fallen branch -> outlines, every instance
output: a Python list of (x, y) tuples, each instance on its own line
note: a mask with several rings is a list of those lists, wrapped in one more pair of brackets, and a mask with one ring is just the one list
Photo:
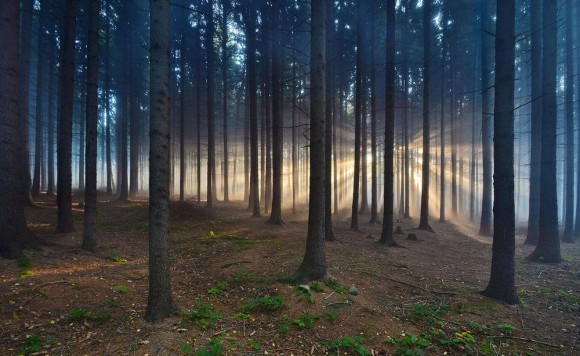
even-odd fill
[(433, 294), (450, 295), (457, 295), (460, 293), (456, 292), (434, 291), (423, 287), (406, 282), (392, 278), (383, 276), (379, 276), (367, 271), (359, 271), (361, 272), (368, 275), (372, 277), (381, 278), (394, 282), (402, 284), (407, 286), (425, 291)]
[(512, 336), (502, 335), (500, 336), (488, 336), (491, 338), (495, 338), (512, 339), (517, 340), (534, 343), (543, 345), (555, 348), (561, 348), (561, 346), (552, 344), (545, 342), (527, 338)]
[(327, 308), (334, 305), (338, 305), (342, 304), (349, 305), (351, 304), (347, 301), (348, 302), (336, 302), (328, 304), (325, 307)]
[(73, 284), (73, 283), (67, 280), (57, 280), (59, 281), (54, 281), (43, 283), (39, 285), (37, 285), (32, 289), (32, 293), (33, 292), (38, 288), (48, 285), (57, 284), (62, 284), (66, 283)]

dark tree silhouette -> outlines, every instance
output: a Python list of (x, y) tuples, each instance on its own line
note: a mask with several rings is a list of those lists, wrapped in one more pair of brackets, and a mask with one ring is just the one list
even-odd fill
[(76, 0), (67, 0), (65, 10), (64, 35), (61, 48), (60, 93), (58, 142), (57, 161), (57, 190), (58, 214), (56, 230), (57, 233), (66, 233), (74, 230), (72, 215), (72, 134), (73, 98), (75, 63), (75, 58), (76, 14), (77, 4)]
[(515, 57), (515, 0), (502, 0), (497, 6), (496, 51), (496, 70), (494, 124), (494, 160), (495, 164), (494, 177), (494, 234), (493, 239), (491, 272), (488, 287), (481, 293), (491, 298), (498, 299), (510, 304), (515, 304), (519, 302), (515, 284), (515, 214), (514, 191), (514, 109)]
[(332, 150), (333, 128), (334, 130), (333, 119), (334, 93), (333, 80), (332, 43), (334, 30), (333, 15), (333, 3), (330, 1), (326, 1), (326, 39), (325, 41), (326, 61), (325, 82), (326, 80), (325, 93), (325, 123), (326, 127), (325, 132), (325, 214), (325, 241), (336, 241), (333, 230), (332, 217)]
[(168, 243), (169, 219), (169, 171), (170, 167), (169, 142), (169, 70), (169, 0), (150, 0), (151, 27), (150, 32), (151, 49), (150, 66), (150, 126), (149, 211), (149, 291), (147, 308), (145, 318), (150, 321), (157, 321), (171, 315), (175, 310), (171, 292)]
[(429, 117), (430, 113), (430, 86), (431, 80), (430, 75), (431, 45), (431, 33), (432, 19), (431, 14), (432, 4), (432, 0), (425, 0), (423, 6), (424, 6), (423, 13), (423, 37), (424, 45), (423, 64), (424, 68), (423, 73), (423, 133), (422, 176), (421, 203), (419, 229), (433, 231), (429, 223), (429, 193), (430, 171), (430, 121)]
[(98, 95), (99, 49), (99, 28), (100, 0), (93, 0), (89, 2), (88, 43), (87, 83), (86, 104), (86, 171), (85, 196), (84, 224), (82, 248), (89, 250), (93, 250), (96, 245), (96, 240), (94, 236), (96, 228), (97, 183), (97, 161)]
[(29, 93), (30, 79), (30, 64), (32, 33), (32, 23), (34, 0), (22, 0), (22, 11), (20, 31), (19, 81), (19, 109), (20, 125), (19, 136), (21, 144), (20, 155), (18, 162), (21, 171), (21, 175), (19, 191), (27, 205), (33, 205), (31, 193), (31, 177), (29, 167), (29, 156), (30, 152), (29, 143), (29, 103), (30, 97)]
[(394, 141), (395, 103), (395, 59), (396, 49), (395, 45), (396, 41), (395, 30), (395, 10), (396, 0), (387, 0), (387, 42), (386, 65), (386, 91), (385, 136), (384, 157), (385, 155), (384, 170), (384, 201), (383, 224), (380, 243), (386, 245), (395, 245), (393, 234), (393, 216), (394, 194), (394, 161), (393, 157)]
[(529, 260), (553, 263), (561, 261), (559, 228), (558, 223), (558, 214), (556, 174), (556, 148), (557, 134), (556, 130), (557, 122), (554, 118), (557, 114), (557, 102), (556, 98), (557, 76), (557, 34), (558, 30), (557, 13), (557, 1), (543, 0), (543, 17), (542, 86), (542, 119), (540, 184), (541, 188), (540, 193), (539, 238), (536, 248), (528, 258)]
[(326, 29), (325, 24), (325, 0), (311, 0), (312, 17), (311, 24), (311, 95), (310, 118), (310, 181), (308, 231), (305, 255), (297, 273), (298, 280), (313, 280), (323, 278), (326, 274), (325, 253), (324, 249), (325, 229), (324, 209), (325, 201), (325, 170), (324, 166), (325, 154), (325, 68), (326, 61), (325, 44)]
[(222, 78), (223, 92), (222, 96), (223, 118), (223, 147), (224, 151), (223, 162), (223, 180), (224, 202), (229, 202), (229, 163), (228, 140), (228, 97), (229, 93), (228, 82), (228, 62), (229, 60), (227, 44), (229, 39), (228, 34), (228, 20), (230, 4), (229, 5), (229, 0), (222, 0), (222, 9), (223, 13), (222, 15), (221, 30), (222, 40), (221, 44), (222, 56)]
[(214, 45), (213, 41), (215, 26), (213, 16), (213, 0), (209, 0), (207, 7), (208, 11), (207, 22), (207, 31), (205, 35), (207, 55), (207, 66), (206, 70), (207, 80), (207, 114), (208, 136), (208, 159), (207, 182), (207, 208), (209, 216), (211, 217), (213, 213), (213, 207), (215, 195), (214, 189), (215, 187), (214, 181), (215, 169), (215, 148), (214, 111), (214, 74), (213, 69), (214, 63)]

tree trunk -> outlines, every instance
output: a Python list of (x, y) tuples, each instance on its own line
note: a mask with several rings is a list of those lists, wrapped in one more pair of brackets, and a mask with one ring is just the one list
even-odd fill
[(566, 155), (566, 187), (567, 193), (565, 196), (566, 201), (565, 222), (564, 232), (562, 238), (563, 242), (570, 243), (575, 242), (574, 235), (574, 136), (574, 87), (575, 75), (574, 68), (573, 19), (573, 13), (572, 0), (566, 0), (566, 60)]
[(20, 148), (20, 157), (18, 163), (21, 170), (20, 174), (22, 179), (19, 180), (19, 191), (25, 201), (25, 205), (33, 205), (31, 193), (31, 177), (29, 163), (30, 165), (29, 130), (29, 115), (30, 63), (30, 59), (32, 36), (32, 21), (34, 4), (34, 0), (22, 0), (22, 14), (20, 27), (21, 29), (19, 47), (20, 52), (19, 61), (19, 106), (20, 128), (18, 133), (21, 143)]
[(370, 223), (379, 223), (380, 221), (378, 217), (378, 188), (377, 161), (378, 157), (377, 152), (377, 114), (376, 91), (376, 78), (377, 74), (376, 63), (376, 17), (375, 12), (378, 8), (376, 1), (373, 1), (373, 7), (371, 10), (371, 34), (372, 38), (371, 43), (371, 73), (370, 77), (371, 97), (371, 161), (371, 214)]
[(97, 191), (97, 154), (98, 122), (98, 83), (99, 61), (99, 30), (100, 0), (94, 0), (89, 3), (88, 43), (87, 48), (88, 55), (86, 92), (86, 172), (85, 197), (84, 222), (83, 239), (82, 245), (83, 249), (93, 251), (96, 245), (95, 235), (96, 225)]
[(106, 179), (107, 195), (111, 197), (113, 193), (112, 186), (112, 167), (111, 144), (111, 127), (112, 123), (110, 117), (111, 114), (110, 109), (110, 98), (111, 76), (112, 75), (111, 68), (111, 58), (110, 35), (110, 23), (107, 21), (105, 37), (107, 53), (105, 57), (106, 72), (105, 85), (105, 105), (106, 147)]
[(445, 166), (446, 162), (445, 149), (445, 114), (446, 84), (447, 48), (448, 33), (446, 29), (448, 20), (448, 15), (447, 8), (444, 4), (443, 9), (443, 18), (442, 22), (443, 32), (441, 41), (442, 53), (441, 93), (440, 114), (440, 149), (441, 153), (440, 158), (440, 209), (439, 216), (440, 214), (439, 222), (443, 224), (446, 220), (445, 210), (446, 200), (446, 183)]
[(325, 49), (327, 62), (325, 64), (326, 68), (325, 73), (325, 129), (325, 241), (336, 241), (333, 231), (332, 216), (332, 152), (333, 114), (332, 109), (334, 102), (333, 68), (332, 55), (332, 42), (334, 30), (333, 15), (333, 4), (330, 0), (325, 2), (326, 21), (325, 26), (326, 30)]
[(228, 57), (227, 53), (228, 31), (228, 18), (229, 0), (223, 0), (223, 15), (221, 27), (222, 31), (222, 73), (223, 95), (223, 143), (224, 147), (223, 168), (223, 180), (224, 202), (229, 202), (229, 162), (228, 139), (228, 83), (227, 79), (228, 75)]
[(424, 53), (423, 104), (423, 132), (422, 183), (421, 204), (419, 229), (433, 231), (429, 224), (429, 192), (430, 170), (430, 124), (429, 120), (430, 108), (430, 85), (431, 81), (430, 74), (431, 44), (431, 31), (432, 19), (431, 14), (432, 0), (425, 0), (423, 12), (424, 40)]
[(55, 174), (54, 167), (55, 139), (56, 117), (58, 111), (56, 107), (57, 105), (57, 91), (58, 81), (53, 79), (58, 77), (58, 70), (56, 67), (56, 45), (51, 43), (49, 46), (49, 69), (50, 74), (49, 85), (48, 117), (47, 138), (47, 174), (48, 178), (47, 187), (47, 196), (55, 196)]
[(282, 178), (283, 156), (282, 97), (282, 60), (280, 32), (280, 2), (276, 1), (272, 3), (271, 37), (272, 35), (272, 91), (272, 147), (272, 171), (273, 175), (272, 188), (272, 205), (271, 214), (268, 222), (272, 224), (283, 225), (282, 214)]
[[(83, 72), (81, 77), (80, 90), (80, 105), (78, 106), (79, 118), (79, 128), (78, 163), (78, 190), (83, 192), (85, 188), (85, 139), (86, 123), (85, 119), (86, 111), (86, 92), (87, 70), (86, 65), (82, 65)], [(73, 113), (73, 121), (74, 119), (74, 111)]]
[(168, 240), (169, 224), (169, 172), (170, 166), (169, 157), (169, 72), (169, 0), (150, 0), (150, 11), (151, 21), (150, 36), (151, 40), (150, 75), (150, 156), (149, 189), (150, 194), (149, 211), (149, 288), (148, 303), (145, 318), (149, 321), (158, 321), (171, 315), (175, 310), (171, 292)]
[(383, 220), (383, 225), (380, 242), (381, 244), (391, 246), (396, 245), (393, 236), (394, 174), (394, 162), (393, 158), (394, 138), (395, 106), (395, 57), (396, 53), (395, 18), (395, 10), (396, 0), (387, 0), (387, 41), (386, 64), (386, 100), (385, 117), (384, 180), (384, 197)]
[(206, 34), (207, 64), (206, 74), (207, 76), (207, 112), (208, 134), (208, 159), (207, 182), (207, 207), (209, 217), (213, 216), (213, 206), (215, 195), (214, 189), (215, 159), (215, 142), (214, 119), (214, 72), (213, 74), (214, 48), (213, 40), (214, 34), (213, 5), (213, 0), (209, 0), (208, 5), (207, 30)]
[[(196, 152), (197, 170), (196, 179), (197, 177), (197, 199), (198, 203), (201, 202), (201, 132), (201, 105), (202, 107), (201, 98), (202, 77), (201, 56), (201, 43), (199, 27), (196, 27), (196, 32), (195, 30), (194, 36), (196, 40), (196, 80), (197, 84), (196, 93), (196, 115), (197, 129), (196, 131), (197, 135), (196, 140), (197, 148)], [(201, 21), (199, 12), (197, 18), (198, 23)]]
[(72, 129), (74, 77), (75, 67), (75, 47), (76, 25), (76, 14), (77, 4), (76, 0), (66, 0), (65, 13), (64, 36), (61, 49), (60, 96), (60, 103), (57, 160), (57, 173), (58, 211), (56, 233), (66, 233), (74, 230), (72, 215), (72, 170), (71, 166), (72, 158)]
[[(408, 116), (409, 110), (408, 108), (409, 104), (408, 91), (409, 93), (409, 41), (403, 41), (403, 66), (402, 70), (404, 91), (403, 96), (404, 108), (403, 117), (404, 123), (403, 127), (404, 133), (404, 175), (405, 179), (404, 196), (405, 205), (404, 210), (404, 218), (410, 218), (410, 166), (411, 168), (409, 145), (409, 120)], [(405, 37), (409, 32), (409, 0), (405, 0), (405, 20), (403, 30)]]
[[(576, 182), (576, 202), (575, 225), (575, 235), (580, 235), (580, 173), (579, 173)], [(580, 73), (580, 45), (577, 44), (580, 42), (580, 20), (577, 19), (580, 17), (580, 7), (576, 2), (576, 52), (577, 68)], [(577, 104), (577, 124), (580, 129), (580, 99), (580, 84), (577, 82), (576, 88), (577, 92), (576, 100)], [(580, 135), (579, 137), (577, 147), (577, 173), (580, 172)]]
[(355, 92), (355, 124), (354, 171), (353, 194), (352, 205), (351, 230), (358, 231), (359, 229), (358, 219), (359, 209), (359, 197), (360, 177), (361, 163), (360, 165), (361, 155), (361, 123), (363, 119), (363, 115), (362, 111), (364, 94), (363, 93), (363, 40), (364, 42), (363, 33), (364, 29), (363, 22), (363, 18), (367, 14), (363, 6), (364, 1), (357, 1), (357, 42), (356, 65)]
[(492, 143), (491, 130), (491, 112), (489, 100), (491, 88), (489, 84), (490, 68), (489, 70), (490, 47), (489, 43), (490, 39), (489, 30), (490, 32), (490, 17), (488, 11), (488, 0), (482, 0), (481, 5), (481, 16), (482, 26), (481, 30), (482, 42), (482, 147), (483, 179), (482, 208), (479, 235), (488, 236), (492, 235), (492, 172), (492, 158), (491, 147)]
[(297, 273), (300, 280), (311, 280), (320, 279), (326, 275), (326, 269), (324, 245), (325, 231), (325, 169), (324, 165), (325, 159), (325, 68), (326, 61), (325, 44), (326, 23), (325, 18), (325, 0), (311, 0), (312, 11), (311, 32), (311, 79), (310, 132), (310, 177), (308, 230), (305, 255)]
[(494, 159), (495, 163), (494, 180), (494, 233), (492, 251), (492, 263), (489, 284), (482, 293), (486, 296), (503, 301), (509, 304), (517, 304), (519, 300), (517, 295), (515, 283), (515, 212), (514, 197), (514, 95), (515, 73), (515, 0), (503, 0), (497, 4), (496, 57), (495, 105), (494, 116)]
[(534, 251), (527, 259), (531, 260), (552, 263), (561, 261), (558, 215), (556, 165), (557, 119), (557, 102), (556, 98), (557, 78), (557, 2), (544, 0), (543, 5), (543, 24), (542, 79), (542, 117), (540, 185), (541, 186), (540, 197), (539, 236), (538, 243)]
[[(180, 141), (180, 176), (179, 195), (179, 199), (182, 203), (185, 200), (186, 165), (185, 148), (185, 95), (186, 81), (185, 56), (186, 45), (185, 42), (186, 35), (185, 34), (185, 29), (182, 29), (182, 32), (180, 42), (180, 83), (180, 121), (179, 119), (180, 127), (179, 133)], [(184, 11), (182, 8), (182, 20), (185, 21)]]

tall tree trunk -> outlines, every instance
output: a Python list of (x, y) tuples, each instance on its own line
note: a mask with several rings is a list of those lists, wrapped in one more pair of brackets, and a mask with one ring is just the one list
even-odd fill
[(280, 2), (276, 1), (272, 3), (272, 32), (272, 77), (272, 121), (273, 125), (272, 146), (273, 150), (272, 165), (273, 170), (272, 203), (271, 215), (268, 221), (270, 224), (283, 225), (282, 214), (282, 181), (283, 151), (282, 94), (282, 60), (280, 32)]
[(207, 112), (208, 134), (208, 159), (207, 182), (207, 205), (208, 215), (211, 217), (213, 213), (213, 206), (215, 195), (214, 189), (215, 159), (215, 142), (214, 119), (214, 72), (213, 74), (214, 48), (213, 40), (214, 34), (213, 4), (213, 0), (209, 0), (208, 5), (207, 30), (206, 35), (207, 63), (207, 67), (206, 71), (207, 77)]
[(105, 70), (106, 74), (105, 81), (105, 105), (106, 147), (106, 183), (107, 195), (110, 196), (113, 194), (112, 187), (112, 167), (111, 144), (111, 127), (112, 123), (110, 117), (111, 113), (110, 108), (110, 98), (111, 76), (112, 75), (111, 68), (110, 24), (111, 22), (107, 21), (105, 37), (105, 45), (107, 52), (105, 58)]
[(65, 8), (65, 20), (62, 45), (60, 59), (61, 57), (60, 69), (61, 67), (60, 86), (60, 103), (57, 160), (57, 173), (58, 211), (56, 233), (66, 233), (74, 230), (72, 215), (72, 170), (71, 166), (72, 158), (72, 138), (73, 94), (74, 87), (75, 57), (76, 15), (77, 4), (76, 0), (67, 0)]
[(376, 63), (376, 18), (375, 11), (378, 11), (377, 1), (372, 1), (373, 7), (371, 10), (371, 34), (372, 38), (371, 43), (371, 73), (370, 77), (371, 97), (371, 162), (371, 214), (370, 223), (379, 223), (380, 221), (378, 217), (378, 185), (377, 162), (378, 157), (377, 152), (377, 118), (376, 89), (376, 78), (377, 74)]
[(446, 85), (447, 49), (448, 32), (447, 31), (448, 13), (447, 8), (444, 4), (443, 9), (443, 18), (442, 22), (443, 32), (441, 44), (442, 54), (441, 58), (442, 60), (441, 82), (440, 125), (440, 149), (441, 153), (440, 158), (440, 209), (439, 216), (440, 214), (439, 222), (443, 224), (446, 220), (445, 210), (446, 200), (446, 183), (445, 166), (446, 162), (445, 149), (445, 111)]
[(88, 53), (86, 93), (86, 170), (84, 224), (82, 248), (88, 250), (93, 250), (96, 245), (95, 235), (96, 225), (97, 191), (97, 154), (98, 122), (98, 83), (99, 61), (99, 26), (100, 4), (100, 0), (94, 0), (89, 3), (88, 43), (87, 50)]
[[(129, 71), (129, 88), (130, 122), (130, 160), (129, 193), (131, 198), (133, 198), (138, 194), (139, 184), (139, 163), (140, 129), (139, 102), (136, 88), (137, 88), (139, 77), (138, 77), (136, 65), (131, 65)], [(131, 33), (131, 43), (135, 43), (135, 30), (132, 22), (130, 29)], [(130, 45), (129, 58), (135, 58), (134, 51), (135, 53), (134, 46)]]
[(542, 0), (532, 0), (530, 4), (531, 10), (531, 94), (531, 131), (530, 144), (531, 148), (530, 159), (530, 179), (529, 202), (529, 211), (527, 235), (525, 244), (537, 245), (539, 237), (539, 224), (540, 180), (541, 161), (542, 109), (542, 79), (541, 75), (542, 71)]
[[(24, 174), (21, 163), (23, 143), (19, 134), (23, 131), (19, 126), (24, 124), (20, 119), (22, 108), (18, 103), (22, 98), (22, 93), (19, 89), (19, 84), (22, 84), (22, 76), (19, 72), (19, 67), (23, 65), (19, 52), (19, 40), (24, 41), (20, 36), (20, 26), (19, 21), (20, 1), (0, 1), (0, 49), (0, 76), (2, 80), (2, 89), (0, 93), (0, 193), (2, 197), (0, 204), (0, 256), (6, 258), (22, 258), (22, 250), (29, 241), (31, 234), (26, 225), (24, 208), (28, 199), (22, 192), (22, 182)], [(27, 67), (22, 69), (27, 72)]]
[[(179, 199), (182, 203), (185, 199), (186, 168), (185, 145), (185, 95), (186, 81), (185, 56), (186, 45), (185, 42), (186, 35), (185, 34), (185, 29), (182, 29), (182, 32), (180, 42), (180, 83), (180, 121), (179, 119), (180, 127), (179, 133), (180, 141), (180, 176), (179, 195)], [(184, 11), (182, 8), (182, 20), (185, 21)]]
[(256, 16), (253, 1), (250, 1), (247, 5), (247, 10), (245, 14), (245, 26), (247, 42), (246, 44), (247, 56), (247, 74), (249, 101), (249, 114), (250, 158), (250, 188), (251, 204), (253, 213), (253, 217), (260, 217), (259, 190), (259, 176), (258, 137), (257, 102), (256, 98), (257, 92), (257, 85), (256, 80), (257, 76), (256, 65), (256, 37), (255, 33), (256, 25)]
[(565, 226), (562, 240), (567, 243), (571, 243), (575, 242), (574, 237), (574, 139), (574, 83), (575, 79), (574, 64), (573, 23), (573, 13), (572, 0), (566, 0), (566, 71), (566, 166), (566, 188), (567, 192), (566, 199)]
[[(122, 102), (120, 104), (121, 109), (119, 117), (120, 121), (120, 141), (120, 161), (116, 164), (120, 165), (119, 183), (119, 201), (127, 201), (129, 197), (128, 190), (129, 183), (128, 174), (128, 132), (130, 109), (129, 83), (130, 79), (129, 75), (130, 69), (130, 64), (129, 45), (124, 44), (121, 62), (120, 85), (120, 94)], [(129, 19), (131, 5), (128, 3), (123, 3), (123, 9), (122, 24), (120, 24), (121, 30), (124, 38), (130, 37), (131, 33)]]
[(229, 202), (229, 162), (228, 139), (228, 83), (227, 79), (228, 75), (228, 56), (227, 52), (228, 32), (228, 20), (229, 0), (223, 0), (223, 16), (221, 25), (222, 35), (222, 73), (223, 95), (223, 144), (224, 148), (223, 167), (223, 180), (224, 202)]
[[(196, 90), (196, 118), (197, 128), (196, 133), (197, 135), (196, 140), (197, 148), (196, 152), (197, 172), (196, 176), (197, 180), (197, 199), (198, 203), (201, 202), (201, 132), (201, 108), (202, 104), (201, 101), (202, 75), (201, 56), (201, 41), (199, 28), (196, 28), (194, 35), (196, 42)], [(199, 12), (197, 18), (198, 24), (201, 20)]]
[(488, 236), (492, 235), (492, 172), (492, 158), (491, 147), (492, 143), (491, 130), (491, 110), (489, 101), (491, 88), (489, 84), (490, 69), (489, 68), (490, 47), (489, 43), (490, 39), (490, 16), (488, 12), (488, 0), (482, 0), (481, 5), (481, 19), (482, 23), (481, 27), (482, 45), (482, 120), (482, 147), (483, 179), (482, 208), (479, 235)]
[(366, 13), (365, 9), (363, 5), (364, 1), (357, 1), (357, 42), (356, 65), (355, 92), (355, 151), (353, 192), (351, 224), (351, 230), (358, 231), (359, 229), (358, 219), (359, 211), (359, 197), (360, 177), (361, 163), (360, 165), (361, 155), (361, 123), (363, 119), (363, 100), (364, 96), (363, 91), (363, 48), (365, 47), (363, 44), (364, 38), (363, 34), (364, 28), (363, 23), (363, 19)]
[(41, 189), (41, 170), (42, 158), (44, 150), (43, 144), (44, 140), (43, 131), (45, 125), (44, 118), (46, 114), (45, 99), (45, 80), (47, 60), (45, 53), (47, 44), (46, 25), (48, 13), (47, 9), (48, 5), (47, 1), (41, 1), (41, 7), (39, 15), (40, 18), (38, 26), (38, 45), (37, 51), (38, 53), (37, 64), (36, 101), (35, 140), (34, 167), (34, 171), (31, 190), (31, 194), (33, 198), (39, 198)]
[(430, 171), (430, 122), (429, 118), (430, 110), (430, 85), (431, 81), (430, 74), (431, 46), (431, 28), (432, 20), (431, 16), (432, 0), (425, 0), (423, 12), (424, 42), (424, 51), (423, 92), (423, 134), (422, 181), (421, 204), (419, 229), (433, 231), (429, 224), (429, 193)]
[(385, 118), (384, 179), (384, 196), (383, 225), (380, 242), (382, 244), (391, 246), (396, 244), (393, 237), (393, 216), (394, 194), (394, 161), (393, 157), (394, 139), (395, 105), (395, 57), (396, 53), (395, 16), (395, 10), (396, 0), (387, 0), (387, 40), (386, 63), (386, 99)]
[[(403, 41), (403, 66), (402, 70), (403, 74), (403, 94), (404, 110), (403, 115), (404, 125), (404, 175), (405, 179), (404, 196), (405, 205), (404, 210), (404, 218), (410, 218), (410, 168), (411, 166), (409, 144), (409, 100), (408, 96), (409, 88), (409, 41)], [(409, 32), (409, 0), (405, 0), (405, 20), (403, 26), (403, 32), (405, 37)]]
[(54, 167), (55, 139), (56, 117), (58, 110), (56, 109), (57, 103), (58, 80), (52, 80), (58, 77), (58, 70), (56, 67), (56, 45), (52, 43), (49, 46), (49, 79), (48, 121), (47, 130), (47, 173), (48, 177), (47, 192), (47, 196), (54, 196), (55, 192), (55, 174)]
[[(35, 0), (23, 0), (20, 21), (20, 38), (19, 47), (20, 51), (19, 60), (19, 106), (20, 128), (18, 133), (21, 144), (19, 164), (21, 177), (19, 181), (19, 191), (25, 201), (25, 205), (33, 205), (31, 193), (31, 177), (29, 163), (30, 165), (29, 128), (29, 114), (30, 70), (30, 58), (32, 38), (32, 21), (34, 4)], [(13, 1), (17, 3), (21, 2)]]
[[(296, 108), (297, 104), (296, 97), (296, 60), (295, 55), (293, 52), (292, 73), (292, 214), (296, 214), (296, 202), (298, 186), (298, 180), (299, 176), (298, 167), (297, 126)], [(294, 49), (295, 41), (295, 36), (292, 36), (292, 44)]]
[(83, 72), (81, 77), (80, 92), (80, 105), (78, 106), (79, 116), (79, 141), (78, 150), (79, 154), (78, 165), (78, 190), (83, 192), (85, 188), (85, 141), (86, 121), (86, 110), (86, 92), (87, 70), (86, 65), (82, 65)]
[[(461, 201), (461, 197), (458, 198), (458, 189), (460, 193), (462, 190), (460, 186), (462, 181), (461, 176), (459, 180), (459, 188), (458, 185), (458, 177), (457, 166), (458, 156), (457, 158), (456, 117), (457, 114), (456, 107), (455, 70), (456, 52), (452, 50), (451, 54), (450, 69), (451, 91), (450, 127), (451, 135), (451, 152), (452, 180), (452, 214), (454, 218), (458, 218), (458, 200)], [(462, 164), (460, 170), (460, 175), (463, 174)]]
[(325, 26), (326, 30), (325, 48), (326, 56), (325, 80), (326, 84), (325, 89), (325, 176), (325, 241), (335, 241), (333, 230), (332, 217), (332, 135), (333, 125), (332, 127), (333, 115), (332, 108), (334, 104), (333, 96), (334, 94), (333, 75), (332, 42), (334, 30), (333, 5), (332, 1), (326, 1), (326, 22)]
[[(580, 172), (578, 174), (576, 181), (576, 202), (575, 225), (575, 235), (580, 235)], [(580, 73), (580, 45), (577, 44), (580, 42), (580, 20), (578, 19), (580, 16), (580, 5), (576, 4), (576, 54), (577, 68)], [(576, 89), (577, 91), (576, 95), (577, 109), (576, 113), (577, 117), (577, 124), (580, 129), (580, 99), (580, 85), (577, 81)], [(580, 171), (580, 134), (577, 145), (577, 173)]]
[(495, 163), (494, 178), (494, 231), (492, 251), (492, 261), (490, 278), (487, 288), (482, 292), (486, 296), (503, 301), (509, 304), (517, 304), (519, 300), (517, 295), (515, 283), (515, 212), (514, 197), (514, 97), (515, 75), (515, 0), (502, 0), (497, 6), (496, 55), (495, 107), (494, 114), (494, 159)]
[(325, 68), (326, 61), (325, 44), (326, 23), (325, 18), (325, 0), (311, 0), (312, 11), (311, 32), (311, 79), (310, 132), (310, 177), (308, 230), (305, 255), (298, 270), (298, 279), (307, 280), (320, 279), (326, 275), (326, 269), (324, 243), (325, 235), (325, 169), (324, 165), (325, 159)]
[(150, 77), (150, 99), (151, 103), (150, 124), (150, 147), (149, 190), (150, 194), (149, 211), (149, 288), (148, 303), (145, 318), (150, 321), (157, 321), (171, 315), (175, 310), (171, 292), (168, 240), (169, 222), (169, 172), (170, 166), (169, 157), (169, 83), (169, 0), (150, 0), (150, 11), (151, 21), (150, 34), (151, 38)]
[(539, 238), (535, 251), (527, 258), (531, 260), (553, 263), (561, 261), (558, 215), (556, 165), (557, 119), (557, 102), (556, 98), (557, 72), (557, 3), (549, 0), (543, 0), (543, 23), (542, 80), (542, 119), (540, 184), (541, 188), (540, 195)]

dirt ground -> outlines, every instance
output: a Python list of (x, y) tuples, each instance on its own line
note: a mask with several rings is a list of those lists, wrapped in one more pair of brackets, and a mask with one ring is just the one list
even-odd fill
[[(522, 245), (522, 236), (517, 241), (517, 285), (522, 304), (511, 306), (485, 298), (477, 293), (486, 287), (490, 267), (491, 241), (468, 236), (471, 226), (432, 222), (435, 233), (417, 231), (413, 220), (398, 221), (405, 234), (395, 236), (401, 248), (384, 248), (377, 244), (381, 226), (366, 223), (368, 217), (361, 216), (361, 232), (350, 232), (348, 215), (335, 217), (336, 242), (325, 244), (329, 279), (302, 287), (291, 284), (289, 278), (300, 264), (304, 252), (307, 215), (284, 212), (285, 225), (281, 227), (265, 225), (265, 218), (252, 218), (242, 203), (218, 204), (214, 218), (209, 220), (203, 207), (193, 202), (172, 204), (170, 247), (173, 297), (180, 311), (164, 322), (153, 324), (143, 321), (147, 299), (147, 201), (117, 202), (101, 197), (98, 216), (98, 250), (93, 254), (80, 249), (82, 230), (82, 205), (74, 204), (74, 216), (77, 232), (55, 236), (56, 208), (52, 199), (43, 196), (38, 208), (29, 208), (28, 219), (32, 231), (54, 244), (27, 253), (28, 258), (18, 261), (0, 260), (0, 354), (101, 355), (218, 355), (309, 355), (339, 354), (344, 355), (580, 355), (580, 244), (562, 245), (564, 261), (555, 265), (531, 263), (524, 259), (533, 249)], [(406, 240), (407, 233), (416, 233), (418, 241)]]

